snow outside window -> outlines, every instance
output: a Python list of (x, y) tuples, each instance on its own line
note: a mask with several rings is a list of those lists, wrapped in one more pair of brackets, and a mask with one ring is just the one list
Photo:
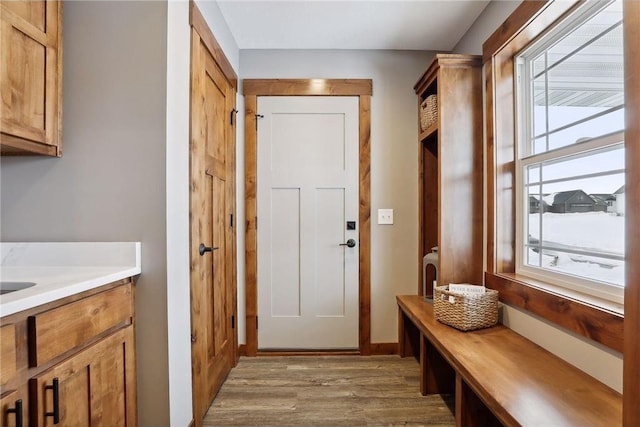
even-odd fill
[(624, 218), (625, 208), (624, 101), (622, 0), (608, 2), (588, 2), (570, 17), (541, 38), (516, 57), (518, 128), (517, 191), (517, 272), (552, 284), (569, 288), (620, 303), (623, 297), (625, 260)]

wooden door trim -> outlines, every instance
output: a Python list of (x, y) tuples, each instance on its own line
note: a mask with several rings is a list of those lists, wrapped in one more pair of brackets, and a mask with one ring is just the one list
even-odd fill
[[(194, 241), (198, 234), (198, 216), (196, 212), (201, 202), (201, 188), (195, 184), (194, 174), (202, 168), (199, 143), (204, 134), (202, 119), (202, 105), (204, 101), (203, 86), (204, 67), (211, 57), (213, 62), (229, 85), (229, 95), (223, 107), (226, 117), (236, 109), (237, 76), (195, 4), (191, 0), (190, 6), (191, 41), (190, 88), (190, 114), (189, 161), (190, 165), (189, 178), (189, 199), (190, 219), (189, 223), (190, 259), (190, 303), (192, 340), (194, 331), (194, 308), (199, 300), (198, 296), (194, 295), (193, 282), (198, 279), (198, 264), (201, 258), (198, 252), (199, 241)], [(228, 213), (236, 217), (236, 178), (235, 174), (236, 138), (235, 120), (230, 122), (225, 121), (228, 130), (225, 134), (226, 166), (230, 182), (225, 186), (229, 207)], [(231, 243), (227, 248), (228, 254), (224, 261), (230, 270), (227, 274), (230, 285), (230, 314), (237, 319), (236, 232), (237, 225), (233, 225), (230, 230), (231, 235), (227, 243)], [(204, 414), (210, 403), (204, 407), (200, 401), (202, 394), (206, 393), (202, 383), (196, 379), (196, 371), (204, 368), (193, 361), (194, 350), (198, 344), (192, 344), (193, 410), (194, 414), (193, 425), (198, 426), (202, 425)], [(232, 327), (230, 364), (236, 364), (238, 357), (238, 340), (237, 327)]]
[(224, 52), (211, 31), (204, 17), (193, 0), (190, 0), (190, 13), (189, 20), (190, 24), (199, 34), (202, 42), (207, 48), (211, 54), (214, 60), (220, 68), (232, 87), (237, 91), (238, 85), (238, 78), (231, 64), (224, 53)]
[(244, 95), (264, 96), (372, 96), (372, 80), (368, 79), (243, 79), (243, 91)]
[(640, 398), (640, 369), (637, 362), (640, 356), (640, 285), (637, 280), (640, 275), (640, 189), (640, 132), (640, 51), (636, 42), (640, 34), (640, 2), (629, 0), (623, 2), (625, 52), (625, 86), (626, 118), (625, 143), (626, 157), (626, 191), (628, 195), (626, 202), (626, 261), (624, 341), (623, 384), (623, 426), (637, 425), (640, 415), (640, 408), (637, 403)]
[(359, 354), (368, 356), (371, 352), (370, 279), (371, 223), (370, 188), (370, 127), (371, 123), (370, 110), (370, 98), (372, 94), (372, 79), (248, 79), (243, 81), (243, 91), (245, 98), (245, 226), (246, 233), (245, 242), (246, 289), (245, 294), (246, 324), (246, 356), (257, 356), (257, 231), (256, 227), (257, 213), (257, 127), (256, 119), (258, 96), (359, 96), (359, 238), (360, 242), (359, 261)]

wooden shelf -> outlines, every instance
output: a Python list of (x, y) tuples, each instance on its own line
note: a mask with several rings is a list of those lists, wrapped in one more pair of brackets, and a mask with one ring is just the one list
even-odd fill
[(438, 130), (438, 123), (436, 122), (425, 130), (419, 134), (419, 141), (422, 142), (436, 134)]
[(419, 163), (419, 221), (418, 264), (419, 272), (418, 293), (422, 295), (422, 259), (434, 246), (438, 246), (437, 279), (435, 269), (429, 266), (426, 272), (427, 296), (430, 296), (431, 284), (435, 278), (440, 286), (452, 283), (482, 283), (483, 276), (482, 253), (482, 231), (483, 227), (482, 210), (483, 199), (482, 186), (482, 96), (481, 61), (479, 56), (438, 54), (414, 87), (418, 100), (418, 111), (423, 100), (434, 94), (438, 96), (437, 112), (438, 118), (436, 123), (419, 133), (418, 149)]

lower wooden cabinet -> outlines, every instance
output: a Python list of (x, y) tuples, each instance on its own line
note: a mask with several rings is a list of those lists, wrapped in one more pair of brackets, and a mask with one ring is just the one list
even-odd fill
[(42, 426), (130, 426), (135, 425), (135, 394), (127, 384), (134, 372), (133, 326), (119, 331), (42, 373), (29, 381), (35, 401), (32, 405), (37, 408), (37, 425)]
[(15, 325), (11, 324), (5, 324), (0, 329), (0, 385), (4, 385), (13, 379), (16, 374), (16, 344)]
[(10, 427), (25, 427), (31, 425), (29, 422), (28, 399), (27, 387), (25, 385), (18, 390), (14, 390), (4, 394), (0, 400), (0, 407), (1, 411), (0, 420), (0, 425)]
[[(2, 337), (15, 336), (14, 348), (4, 344), (0, 362), (3, 366), (15, 358), (15, 369), (3, 369), (0, 381), (1, 426), (111, 427), (136, 425), (136, 371), (133, 300), (133, 282), (126, 280), (0, 319)], [(47, 351), (53, 341), (45, 339), (49, 330), (58, 330), (56, 351)]]

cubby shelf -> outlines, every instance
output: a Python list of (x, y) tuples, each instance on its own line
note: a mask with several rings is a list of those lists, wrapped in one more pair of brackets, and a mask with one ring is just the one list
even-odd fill
[[(419, 247), (418, 259), (419, 271), (418, 293), (422, 295), (422, 259), (434, 246), (438, 246), (438, 285), (461, 282), (482, 283), (483, 267), (482, 236), (483, 229), (482, 146), (482, 103), (481, 60), (480, 56), (449, 54), (437, 54), (414, 88), (418, 98), (418, 117), (421, 102), (432, 94), (438, 94), (437, 121), (418, 135), (419, 159)], [(434, 281), (435, 271), (430, 268), (427, 272), (427, 283)], [(427, 296), (430, 296), (431, 286), (427, 286)]]
[(438, 129), (438, 124), (436, 123), (430, 126), (419, 134), (419, 142), (423, 142), (437, 133)]

